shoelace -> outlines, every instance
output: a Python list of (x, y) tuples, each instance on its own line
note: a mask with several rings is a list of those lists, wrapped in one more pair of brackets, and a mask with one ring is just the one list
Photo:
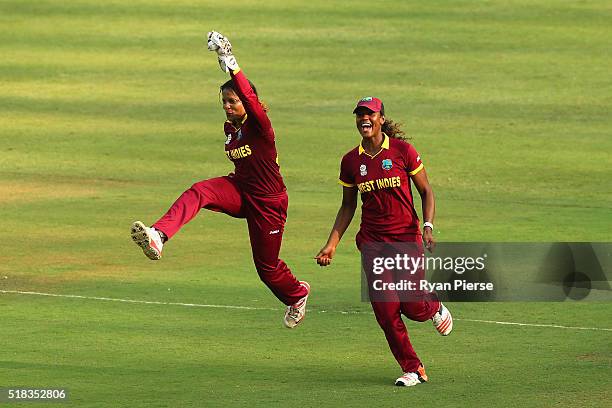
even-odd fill
[(290, 306), (288, 314), (292, 319), (297, 320), (299, 316), (299, 309), (292, 306)]
[(288, 316), (295, 320), (299, 319), (300, 309), (304, 304), (304, 298), (301, 298), (296, 304), (289, 306)]
[(410, 372), (412, 373), (405, 373), (401, 376), (404, 378), (411, 381), (416, 382), (420, 382), (418, 373), (414, 373)]

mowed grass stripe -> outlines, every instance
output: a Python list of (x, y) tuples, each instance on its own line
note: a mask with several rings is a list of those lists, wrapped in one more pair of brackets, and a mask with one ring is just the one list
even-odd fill
[[(57, 121), (66, 123), (71, 118), (76, 121), (85, 120), (89, 117), (95, 120), (106, 118), (117, 120), (129, 120), (132, 127), (136, 127), (140, 124), (145, 124), (149, 128), (156, 128), (156, 122), (163, 124), (177, 123), (194, 127), (201, 124), (203, 107), (201, 101), (194, 100), (190, 102), (184, 100), (180, 101), (162, 101), (146, 100), (125, 102), (84, 99), (41, 98), (23, 97), (0, 97), (0, 104), (7, 107), (9, 111), (16, 113), (22, 113), (33, 115), (50, 115)], [(209, 111), (213, 109), (208, 103)], [(215, 105), (215, 111), (219, 108)]]

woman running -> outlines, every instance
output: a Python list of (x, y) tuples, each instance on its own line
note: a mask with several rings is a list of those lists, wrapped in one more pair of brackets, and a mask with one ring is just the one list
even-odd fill
[[(373, 97), (367, 97), (360, 100), (354, 110), (357, 128), (362, 138), (360, 145), (348, 152), (341, 161), (340, 182), (343, 186), (342, 203), (327, 242), (315, 258), (319, 265), (326, 266), (330, 264), (339, 241), (351, 222), (357, 206), (357, 194), (361, 192), (362, 208), (362, 217), (360, 230), (355, 240), (364, 260), (371, 259), (371, 251), (377, 243), (412, 243), (422, 255), (423, 245), (431, 251), (436, 244), (432, 234), (435, 209), (434, 195), (419, 155), (411, 144), (401, 137), (404, 133), (396, 123), (386, 118), (382, 101)], [(452, 318), (450, 312), (433, 294), (417, 299), (404, 299), (394, 293), (389, 298), (374, 300), (370, 295), (370, 300), (375, 316), (387, 339), (390, 349), (404, 372), (396, 381), (397, 386), (413, 386), (428, 381), (424, 367), (411, 345), (406, 328), (402, 320), (401, 314), (412, 320), (421, 322), (431, 319), (438, 332), (446, 337), (452, 330)], [(414, 208), (410, 182), (414, 183), (421, 197), (424, 222), (421, 234), (417, 213)]]

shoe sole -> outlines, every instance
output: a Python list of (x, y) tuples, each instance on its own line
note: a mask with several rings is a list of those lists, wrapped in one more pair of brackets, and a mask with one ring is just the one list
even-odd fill
[(306, 314), (306, 307), (307, 301), (309, 297), (311, 288), (310, 287), (309, 283), (305, 281), (300, 281), (300, 285), (304, 286), (307, 290), (307, 294), (304, 301), (304, 312), (301, 319), (296, 323), (296, 326), (302, 322), (305, 318)]
[(295, 328), (297, 326), (305, 319), (306, 313), (306, 309), (305, 309), (308, 298), (310, 294), (310, 287), (309, 283), (304, 281), (300, 281), (299, 284), (307, 288), (308, 292), (305, 298), (304, 303), (304, 312), (301, 319), (298, 321), (293, 325), (289, 325), (286, 320), (286, 318), (283, 319), (283, 323), (286, 328), (291, 329)]
[(147, 257), (152, 260), (159, 260), (162, 256), (150, 246), (150, 240), (148, 235), (146, 232), (146, 227), (141, 221), (137, 221), (132, 224), (131, 231), (131, 237), (135, 244), (139, 246)]
[(398, 378), (395, 383), (396, 386), (404, 386), (406, 387), (413, 386), (421, 384), (424, 384), (428, 382), (428, 377), (425, 372), (424, 367), (421, 365), (416, 373), (418, 376), (417, 382), (407, 384), (403, 378)]
[(409, 383), (409, 384), (402, 382), (404, 381), (396, 380), (395, 384), (396, 386), (405, 387), (409, 387), (418, 385), (426, 383), (427, 382), (423, 382)]

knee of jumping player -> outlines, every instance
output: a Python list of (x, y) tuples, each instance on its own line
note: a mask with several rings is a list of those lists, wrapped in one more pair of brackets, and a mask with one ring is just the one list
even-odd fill
[(269, 265), (256, 265), (256, 269), (259, 276), (262, 281), (266, 281), (272, 279), (273, 276), (276, 271), (277, 268)]
[(200, 208), (205, 208), (210, 205), (212, 194), (206, 180), (195, 183), (184, 193), (190, 196), (198, 202)]
[(191, 186), (188, 190), (188, 191), (192, 191), (199, 195), (203, 195), (207, 189), (206, 185), (207, 181), (205, 180), (203, 181), (197, 182), (191, 185)]
[(255, 262), (256, 269), (258, 274), (260, 278), (264, 283), (272, 281), (278, 275), (277, 272), (279, 269), (279, 262), (274, 263), (264, 262)]

